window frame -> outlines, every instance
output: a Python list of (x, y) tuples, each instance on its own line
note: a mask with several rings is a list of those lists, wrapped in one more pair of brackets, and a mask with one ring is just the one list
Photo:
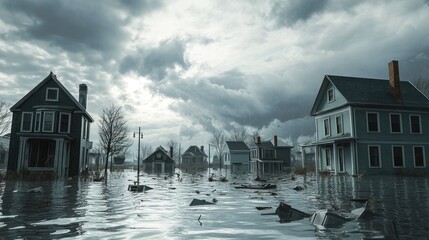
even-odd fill
[[(335, 93), (334, 88), (331, 88), (327, 90), (327, 102), (330, 103), (335, 101)], [(330, 99), (330, 92), (332, 92), (332, 99)]]
[[(366, 112), (366, 116), (367, 130), (368, 133), (380, 133), (380, 124), (379, 113), (377, 112)], [(370, 114), (374, 114), (378, 117), (376, 118), (377, 120), (377, 131), (374, 131), (370, 130), (369, 117)]]
[[(405, 161), (404, 150), (404, 146), (400, 145), (392, 145), (392, 158), (393, 168), (405, 168)], [(395, 166), (395, 156), (394, 149), (397, 148), (401, 148), (402, 166)]]
[[(55, 115), (55, 112), (51, 111), (45, 111), (47, 112), (43, 112), (43, 117), (42, 132), (50, 132), (50, 133), (54, 132)], [(46, 117), (48, 114), (52, 114), (52, 125), (51, 130), (46, 130), (46, 127), (45, 126), (47, 117)]]
[[(380, 145), (368, 145), (368, 156), (369, 164), (369, 168), (382, 168), (381, 155), (381, 149)], [(376, 147), (378, 151), (377, 150), (378, 154), (378, 164), (379, 162), (378, 166), (374, 166), (370, 163), (372, 163), (371, 154), (371, 149), (372, 147)]]
[[(22, 112), (21, 119), (21, 129), (20, 127), (21, 132), (32, 132), (33, 126), (33, 112)], [(30, 115), (30, 122), (29, 120), (30, 124), (29, 129), (24, 129), (24, 116), (26, 115)]]
[[(420, 146), (420, 145), (418, 146), (413, 146), (413, 156), (414, 164), (414, 168), (426, 168), (425, 150), (424, 146)], [(417, 166), (416, 163), (416, 154), (415, 149), (417, 148), (421, 148), (422, 150), (423, 162), (423, 166)]]
[[(389, 113), (390, 127), (390, 133), (393, 134), (399, 134), (403, 133), (402, 122), (402, 117), (400, 113)], [(399, 116), (399, 132), (393, 131), (393, 129), (392, 116), (396, 116), (394, 115)]]
[[(335, 117), (336, 127), (336, 131), (337, 129), (336, 133), (339, 135), (345, 134), (344, 133), (344, 127), (343, 116), (341, 115), (339, 115)], [(338, 123), (340, 122), (341, 129), (338, 128)], [(337, 120), (340, 119), (340, 121)], [(340, 130), (342, 131), (339, 131)]]
[[(59, 88), (55, 88), (49, 87), (47, 89), (46, 87), (46, 92), (45, 101), (47, 101), (58, 102), (59, 98)], [(56, 97), (55, 99), (51, 99), (47, 96), (49, 96), (49, 91), (50, 91), (52, 90), (56, 91)]]
[[(323, 122), (324, 136), (326, 137), (331, 136), (331, 132), (330, 119), (329, 117), (325, 118), (324, 117)], [(325, 122), (327, 121), (327, 125), (326, 124)], [(327, 128), (325, 127), (327, 126)]]
[[(326, 168), (332, 169), (332, 153), (330, 148), (325, 148), (325, 164)], [(328, 162), (328, 155), (329, 157), (329, 165), (327, 164)]]
[(40, 132), (41, 128), (41, 123), (42, 117), (41, 119), (42, 113), (41, 111), (36, 111), (35, 115), (35, 119), (34, 132)]
[[(421, 115), (419, 114), (411, 114), (409, 115), (410, 129), (410, 134), (422, 134), (422, 128), (421, 119)], [(419, 132), (413, 132), (412, 123), (412, 117), (418, 117), (419, 121)]]
[[(64, 112), (60, 112), (59, 114), (58, 125), (58, 132), (61, 133), (67, 134), (70, 133), (71, 123), (71, 114), (69, 113)], [(64, 115), (68, 116), (68, 120), (67, 125), (68, 123), (67, 130), (68, 131), (61, 131), (62, 129), (61, 130), (62, 122), (61, 124), (62, 116), (64, 116)]]

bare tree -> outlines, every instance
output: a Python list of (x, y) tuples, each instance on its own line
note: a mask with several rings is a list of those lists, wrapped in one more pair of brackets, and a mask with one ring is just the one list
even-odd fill
[(178, 162), (179, 157), (179, 153), (180, 149), (178, 148), (180, 148), (179, 143), (173, 140), (171, 140), (167, 142), (166, 145), (168, 147), (167, 151), (170, 151), (170, 148), (173, 147), (173, 160), (176, 162)]
[(417, 89), (418, 89), (427, 97), (429, 97), (429, 79), (420, 78), (413, 82), (413, 83)]
[(245, 128), (241, 127), (239, 128), (237, 128), (233, 129), (233, 130), (230, 136), (229, 135), (229, 140), (234, 141), (244, 141), (248, 138), (248, 134)]
[(101, 118), (99, 124), (99, 129), (100, 145), (103, 150), (105, 154), (106, 159), (105, 164), (105, 170), (104, 174), (107, 179), (107, 172), (109, 157), (113, 157), (115, 155), (125, 155), (128, 149), (132, 145), (129, 136), (129, 132), (122, 108), (112, 105), (102, 109), (101, 114)]
[(216, 151), (217, 156), (219, 156), (220, 164), (220, 168), (222, 168), (222, 156), (224, 152), (225, 144), (226, 146), (225, 140), (226, 140), (224, 132), (220, 130), (215, 130), (209, 144), (214, 147), (215, 153)]
[(2, 135), (8, 131), (10, 131), (9, 130), (11, 123), (11, 112), (10, 112), (8, 104), (2, 99), (0, 99), (0, 135)]
[(141, 149), (141, 158), (144, 159), (148, 157), (149, 155), (153, 153), (153, 147), (150, 145), (146, 144), (142, 144)]

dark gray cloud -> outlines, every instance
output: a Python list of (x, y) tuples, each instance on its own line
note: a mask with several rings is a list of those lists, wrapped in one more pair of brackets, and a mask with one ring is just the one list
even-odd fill
[(135, 72), (143, 76), (149, 76), (153, 80), (160, 81), (166, 76), (168, 70), (178, 66), (184, 69), (188, 69), (189, 65), (185, 58), (185, 44), (179, 40), (175, 39), (162, 42), (157, 48), (145, 48), (139, 49), (135, 52), (125, 57), (122, 61), (119, 69), (121, 73)]
[(215, 84), (222, 86), (226, 89), (230, 89), (234, 90), (245, 89), (246, 87), (246, 81), (245, 83), (243, 74), (236, 69), (225, 72), (219, 76), (213, 77), (212, 77), (208, 79), (210, 83)]
[(125, 9), (130, 13), (134, 15), (141, 15), (142, 13), (146, 13), (157, 9), (163, 6), (163, 1), (161, 0), (119, 0), (119, 2), (122, 6)]
[(271, 11), (271, 17), (274, 19), (278, 26), (291, 26), (300, 21), (305, 21), (321, 11), (323, 11), (328, 1), (329, 0), (310, 0), (288, 1), (282, 1), (278, 0), (273, 2), (273, 5)]
[(9, 11), (13, 12), (14, 17), (7, 20), (20, 28), (18, 33), (22, 38), (42, 40), (68, 51), (77, 51), (82, 52), (86, 50), (106, 51), (111, 52), (121, 47), (123, 41), (126, 37), (126, 33), (121, 28), (123, 21), (113, 7), (109, 9), (108, 4), (103, 4), (93, 1), (54, 1), (46, 0), (36, 1), (25, 0), (21, 1), (7, 1), (3, 3), (3, 7)]

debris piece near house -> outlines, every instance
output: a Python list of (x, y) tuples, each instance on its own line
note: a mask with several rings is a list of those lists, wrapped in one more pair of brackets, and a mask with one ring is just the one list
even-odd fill
[(276, 185), (272, 184), (256, 185), (248, 185), (242, 184), (241, 186), (237, 186), (234, 188), (239, 189), (275, 189), (276, 187)]
[(256, 207), (257, 210), (263, 210), (272, 209), (272, 207)]
[(327, 228), (338, 227), (350, 220), (345, 217), (338, 214), (340, 213), (336, 213), (331, 210), (326, 209), (324, 210), (319, 210), (312, 214), (309, 220), (313, 225), (318, 226), (322, 226)]
[(206, 201), (207, 200), (201, 199), (193, 199), (191, 203), (190, 202), (190, 206), (206, 205), (210, 205), (214, 204), (214, 203)]
[(301, 219), (310, 217), (310, 214), (309, 214), (293, 208), (289, 205), (281, 201), (275, 212), (279, 217), (280, 219), (280, 223), (284, 223), (294, 221), (301, 220)]
[(292, 189), (296, 191), (301, 191), (305, 189), (305, 188), (301, 186), (297, 186)]
[(148, 190), (152, 190), (154, 188), (144, 185), (139, 185), (133, 184), (135, 185), (129, 185), (128, 187), (128, 191), (137, 192), (144, 192)]

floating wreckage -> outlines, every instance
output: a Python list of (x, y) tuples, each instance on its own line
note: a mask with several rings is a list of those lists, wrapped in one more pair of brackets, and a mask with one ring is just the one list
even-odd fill
[(197, 199), (193, 199), (191, 203), (190, 202), (190, 206), (206, 205), (210, 205), (214, 204), (215, 201), (216, 202), (218, 201), (214, 199), (213, 200), (214, 202), (210, 202), (206, 201), (207, 200)]
[(310, 214), (309, 214), (293, 208), (289, 205), (285, 203), (281, 202), (277, 208), (275, 212), (279, 217), (280, 218), (280, 222), (283, 223), (300, 220), (304, 218), (306, 218), (310, 217)]
[(345, 223), (349, 221), (356, 220), (362, 220), (370, 218), (374, 214), (367, 208), (367, 204), (364, 205), (366, 206), (352, 210), (351, 212), (347, 214), (327, 209), (323, 210), (319, 210), (312, 214), (309, 220), (313, 225), (318, 226), (322, 226), (327, 228), (338, 227)]
[(146, 185), (138, 185), (134, 184), (136, 185), (129, 185), (128, 187), (128, 191), (137, 192), (143, 192), (148, 190), (152, 190), (153, 188)]
[(237, 189), (275, 189), (276, 187), (276, 185), (271, 184), (255, 185), (245, 185), (243, 184), (239, 186), (234, 187)]

